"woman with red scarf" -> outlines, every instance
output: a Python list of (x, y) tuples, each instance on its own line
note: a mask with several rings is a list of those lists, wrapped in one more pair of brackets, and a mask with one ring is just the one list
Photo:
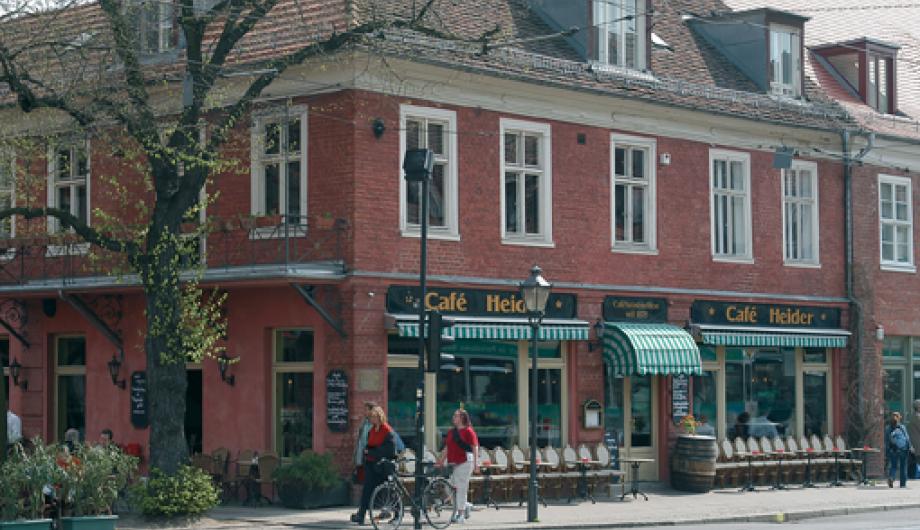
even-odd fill
[(451, 482), (456, 489), (455, 512), (452, 518), (452, 522), (462, 523), (469, 517), (471, 505), (467, 501), (467, 495), (471, 474), (478, 469), (478, 463), (479, 443), (477, 435), (471, 426), (471, 420), (468, 412), (459, 408), (452, 417), (453, 428), (446, 435), (444, 440), (445, 450), (437, 465), (442, 465), (445, 460), (453, 467)]
[(367, 511), (372, 493), (377, 486), (386, 480), (386, 476), (378, 465), (381, 459), (396, 460), (395, 432), (387, 422), (386, 414), (380, 406), (374, 406), (370, 411), (368, 417), (372, 423), (368, 434), (364, 460), (365, 477), (359, 509), (357, 513), (351, 516), (351, 521), (360, 525), (364, 524), (365, 515)]

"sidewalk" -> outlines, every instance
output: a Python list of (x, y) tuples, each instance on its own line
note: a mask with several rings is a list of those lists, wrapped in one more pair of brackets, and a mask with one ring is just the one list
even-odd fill
[[(450, 527), (465, 530), (483, 530), (501, 527), (514, 530), (535, 528), (548, 529), (601, 527), (616, 528), (683, 523), (748, 522), (781, 521), (786, 520), (884, 510), (920, 507), (920, 481), (911, 481), (906, 489), (889, 489), (883, 480), (872, 486), (857, 487), (851, 484), (839, 488), (798, 489), (772, 491), (762, 487), (756, 492), (740, 492), (734, 489), (717, 490), (706, 494), (694, 494), (678, 492), (656, 484), (647, 485), (649, 501), (627, 497), (625, 501), (604, 499), (594, 504), (588, 502), (550, 503), (548, 507), (539, 506), (539, 524), (526, 524), (526, 507), (518, 508), (516, 503), (502, 506), (501, 510), (477, 508), (465, 524)], [(199, 530), (249, 528), (281, 529), (286, 528), (334, 529), (360, 528), (346, 521), (355, 508), (348, 507), (303, 511), (271, 507), (256, 508), (232, 506), (223, 506), (215, 509), (207, 517), (185, 525), (170, 526), (129, 517), (123, 519), (119, 525), (121, 529), (188, 528)], [(401, 528), (412, 529), (412, 520), (406, 517)]]

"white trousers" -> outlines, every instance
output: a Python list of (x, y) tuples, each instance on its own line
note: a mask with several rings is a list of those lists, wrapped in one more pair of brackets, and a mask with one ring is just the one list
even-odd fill
[(451, 477), (451, 483), (456, 488), (455, 507), (456, 513), (462, 514), (466, 506), (470, 479), (473, 469), (473, 463), (468, 461), (462, 464), (454, 465), (453, 471)]

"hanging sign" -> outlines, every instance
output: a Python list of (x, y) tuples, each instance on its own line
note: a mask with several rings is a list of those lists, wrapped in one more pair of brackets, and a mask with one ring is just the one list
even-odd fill
[(337, 369), (330, 371), (326, 378), (326, 410), (327, 426), (334, 432), (346, 432), (348, 429), (349, 416), (348, 407), (348, 383), (347, 376), (344, 371)]
[(145, 429), (148, 425), (148, 408), (146, 371), (136, 371), (131, 374), (130, 398), (131, 408), (131, 422), (134, 427), (140, 429)]
[(609, 322), (624, 321), (659, 323), (667, 322), (667, 300), (663, 298), (649, 298), (627, 297), (609, 296), (604, 298), (602, 310), (604, 320)]
[(685, 374), (672, 375), (671, 381), (672, 389), (672, 394), (671, 398), (672, 404), (672, 417), (675, 422), (688, 415), (690, 411), (689, 388), (689, 376)]

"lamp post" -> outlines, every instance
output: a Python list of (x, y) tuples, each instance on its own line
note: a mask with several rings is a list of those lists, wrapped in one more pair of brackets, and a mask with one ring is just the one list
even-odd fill
[(434, 160), (432, 151), (428, 149), (410, 149), (405, 152), (403, 166), (408, 186), (421, 183), (420, 201), (421, 205), (420, 220), (420, 257), (419, 276), (420, 292), (418, 300), (419, 325), (418, 382), (416, 393), (416, 416), (415, 433), (416, 439), (415, 488), (414, 493), (416, 501), (412, 511), (415, 530), (421, 529), (421, 515), (417, 507), (421, 505), (421, 493), (423, 489), (423, 468), (424, 444), (423, 440), (424, 404), (424, 375), (426, 312), (425, 308), (426, 290), (429, 189)]
[(531, 359), (529, 415), (530, 473), (528, 492), (527, 522), (537, 522), (537, 512), (538, 489), (537, 476), (537, 437), (536, 432), (538, 396), (537, 387), (537, 340), (546, 305), (552, 285), (542, 275), (542, 269), (534, 264), (529, 278), (520, 284), (521, 292), (531, 329), (531, 340), (530, 351)]

